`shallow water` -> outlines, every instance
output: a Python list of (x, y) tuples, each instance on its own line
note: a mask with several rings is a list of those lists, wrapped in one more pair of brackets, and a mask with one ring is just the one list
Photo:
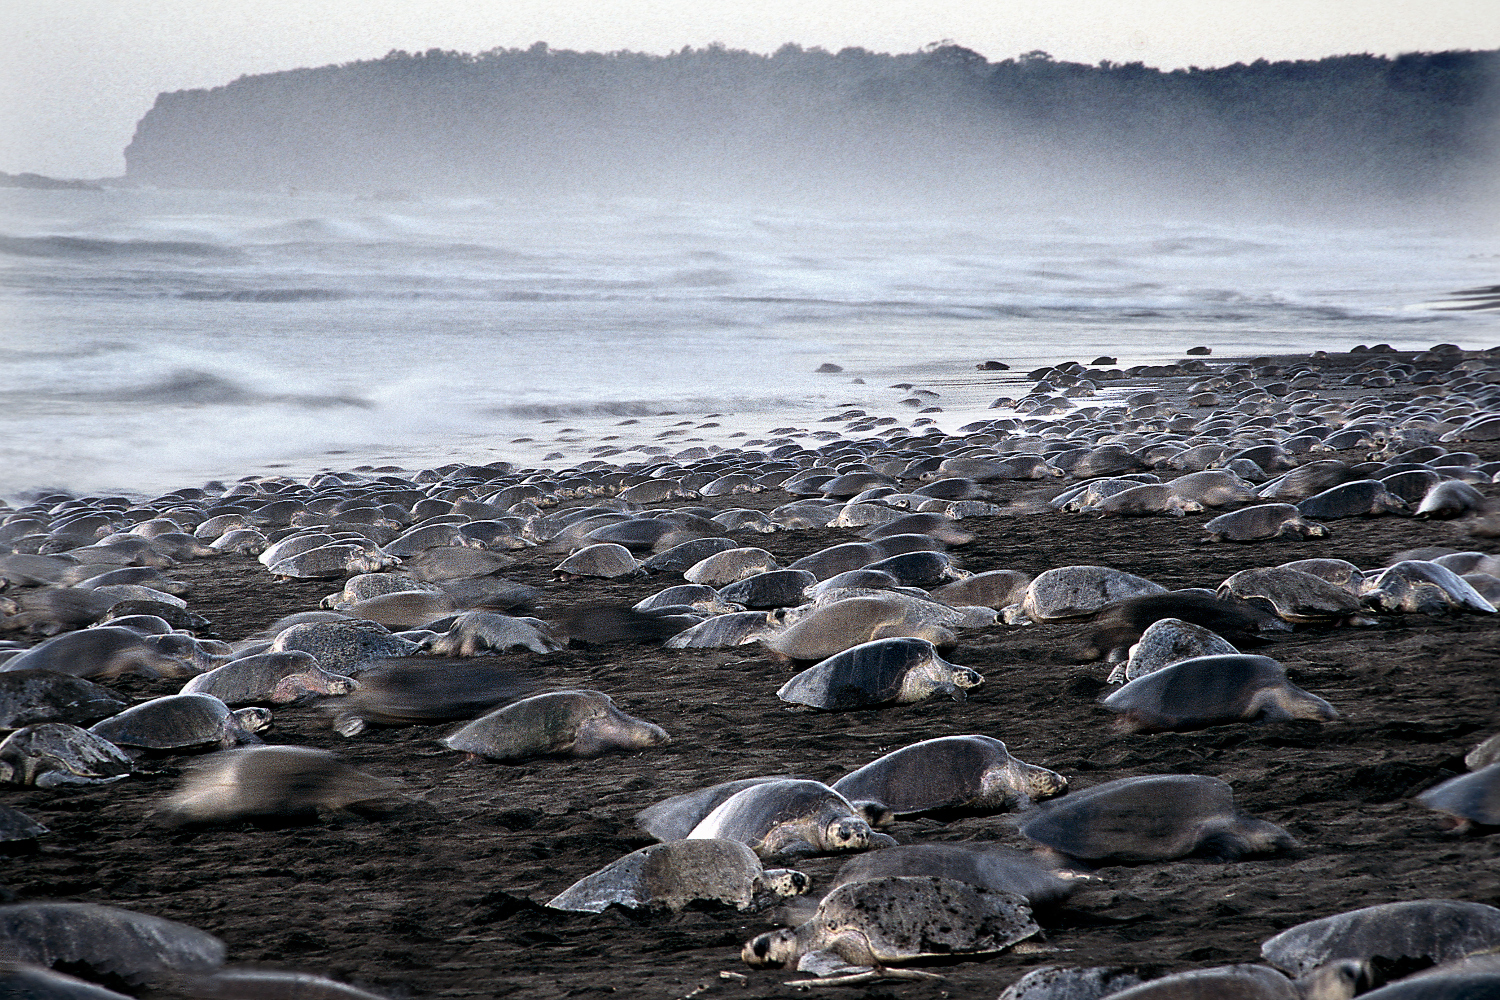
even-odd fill
[[(1496, 282), (1500, 238), (1403, 226), (1336, 227), (1102, 220), (1003, 211), (906, 217), (840, 214), (653, 201), (364, 200), (331, 196), (140, 190), (0, 192), (0, 497), (47, 487), (150, 493), (214, 478), (391, 463), (413, 468), (459, 461), (570, 464), (618, 447), (622, 462), (696, 443), (729, 446), (789, 425), (806, 429), (849, 406), (912, 420), (899, 380), (939, 392), (931, 418), (948, 431), (981, 415), (997, 394), (1015, 395), (1014, 375), (1042, 364), (1112, 355), (1123, 365), (1169, 360), (1202, 343), (1220, 357), (1382, 343), (1415, 348), (1446, 341), (1472, 348), (1500, 344), (1500, 315), (1431, 308), (1452, 291)], [(1013, 365), (1014, 373), (977, 372), (975, 364), (992, 358)]]

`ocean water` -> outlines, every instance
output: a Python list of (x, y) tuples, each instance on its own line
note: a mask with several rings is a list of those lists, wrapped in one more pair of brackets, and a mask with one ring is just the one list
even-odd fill
[[(986, 414), (997, 395), (1020, 395), (1019, 375), (1042, 364), (1112, 355), (1123, 365), (1167, 361), (1202, 343), (1220, 357), (1387, 343), (1410, 349), (1447, 341), (1472, 349), (1500, 344), (1500, 314), (1442, 309), (1450, 292), (1500, 281), (1500, 237), (1415, 224), (1261, 224), (1172, 219), (1078, 218), (1054, 211), (860, 213), (634, 200), (360, 199), (343, 196), (117, 189), (97, 192), (0, 190), (0, 497), (16, 499), (46, 488), (150, 494), (207, 480), (373, 464), (420, 468), (455, 462), (567, 465), (597, 457), (621, 463), (695, 446), (724, 448), (780, 433), (840, 426), (820, 421), (850, 408), (915, 420), (900, 381), (939, 393), (927, 418), (948, 431)], [(1012, 365), (1010, 373), (976, 370), (987, 359)]]

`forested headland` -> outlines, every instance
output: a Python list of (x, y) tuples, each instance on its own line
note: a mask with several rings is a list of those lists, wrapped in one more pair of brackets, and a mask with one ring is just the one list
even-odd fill
[(479, 53), (393, 51), (382, 59), (245, 77), (218, 88), (163, 93), (139, 124), (126, 156), (130, 180), (166, 186), (420, 192), (864, 196), (955, 194), (1024, 200), (1061, 189), (1106, 200), (1125, 190), (1170, 190), (1227, 199), (1276, 193), (1290, 199), (1424, 198), (1462, 192), (1494, 180), (1500, 134), (1500, 52), (1411, 53), (1393, 58), (1367, 55), (1162, 71), (1137, 63), (1076, 64), (1035, 52), (997, 62), (950, 42), (899, 55), (785, 46), (770, 56), (713, 46), (666, 55), (561, 51), (538, 45)]

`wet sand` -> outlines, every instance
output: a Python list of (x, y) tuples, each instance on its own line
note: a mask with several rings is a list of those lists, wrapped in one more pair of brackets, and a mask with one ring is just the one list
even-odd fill
[[(964, 631), (949, 658), (986, 676), (964, 704), (940, 699), (891, 709), (828, 713), (791, 710), (774, 693), (791, 672), (756, 648), (674, 652), (650, 643), (576, 646), (554, 654), (507, 654), (503, 661), (538, 672), (550, 686), (602, 689), (624, 710), (667, 728), (670, 746), (590, 760), (540, 760), (514, 765), (470, 761), (436, 743), (457, 724), (371, 730), (346, 740), (316, 705), (279, 709), (266, 741), (332, 749), (371, 773), (400, 780), (422, 803), (393, 814), (298, 824), (254, 822), (166, 831), (148, 819), (192, 758), (151, 757), (130, 781), (77, 791), (0, 787), (0, 800), (41, 820), (53, 833), (3, 861), (4, 898), (105, 902), (183, 921), (223, 937), (232, 961), (316, 971), (400, 997), (751, 997), (799, 995), (785, 970), (752, 970), (738, 959), (742, 943), (773, 925), (773, 918), (705, 907), (676, 915), (566, 914), (540, 905), (579, 878), (652, 841), (631, 823), (634, 812), (664, 797), (733, 778), (794, 771), (828, 781), (899, 746), (948, 733), (983, 733), (1003, 739), (1018, 758), (1068, 775), (1075, 789), (1129, 775), (1194, 772), (1228, 780), (1243, 811), (1286, 827), (1301, 843), (1288, 853), (1227, 863), (1205, 859), (1105, 868), (1044, 924), (1051, 954), (1006, 954), (930, 966), (945, 979), (931, 983), (882, 982), (840, 991), (839, 996), (992, 998), (1026, 971), (1046, 964), (1128, 966), (1150, 973), (1258, 959), (1258, 943), (1294, 922), (1402, 898), (1447, 897), (1500, 905), (1500, 835), (1453, 834), (1411, 796), (1463, 770), (1462, 755), (1500, 726), (1500, 622), (1493, 616), (1382, 615), (1374, 626), (1302, 628), (1259, 650), (1285, 664), (1293, 681), (1338, 707), (1338, 721), (1224, 725), (1189, 734), (1120, 734), (1098, 700), (1110, 668), (1069, 655), (1078, 624)], [(1210, 544), (1201, 526), (1211, 514), (1105, 520), (1049, 513), (964, 519), (975, 540), (953, 550), (969, 571), (1105, 564), (1171, 587), (1213, 587), (1236, 571), (1300, 558), (1339, 557), (1367, 569), (1387, 564), (1395, 553), (1425, 545), (1500, 552), (1500, 541), (1469, 536), (1470, 521), (1429, 522), (1394, 516), (1334, 520), (1329, 539)], [(232, 641), (250, 636), (284, 614), (313, 609), (337, 582), (277, 582), (251, 557), (227, 556), (182, 564), (168, 574), (189, 584), (189, 608), (213, 622), (208, 634)], [(545, 547), (526, 551), (506, 576), (541, 589), (538, 617), (591, 603), (633, 603), (681, 578), (554, 581), (550, 570), (563, 556)], [(900, 842), (991, 842), (1027, 849), (1012, 814), (904, 821), (890, 830)], [(857, 536), (847, 528), (737, 535), (787, 561)], [(176, 692), (181, 682), (131, 679), (114, 684), (136, 698)], [(720, 501), (767, 510), (794, 498), (776, 490)], [(1058, 486), (1002, 483), (1001, 501), (1035, 497)], [(798, 864), (824, 885), (843, 861), (833, 856)], [(1494, 461), (1500, 443), (1458, 445)]]

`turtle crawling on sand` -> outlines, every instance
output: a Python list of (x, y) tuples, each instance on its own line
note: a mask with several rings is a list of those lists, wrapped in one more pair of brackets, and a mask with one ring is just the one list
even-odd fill
[(832, 787), (851, 800), (870, 800), (882, 803), (898, 815), (953, 808), (986, 811), (1029, 808), (1033, 800), (1056, 797), (1067, 789), (1067, 779), (1047, 769), (1025, 763), (1011, 756), (1003, 742), (985, 735), (957, 735), (925, 740), (894, 751), (834, 781)]
[(840, 975), (840, 982), (865, 981), (889, 974), (904, 978), (933, 978), (932, 973), (887, 970), (885, 966), (929, 957), (999, 952), (1040, 932), (1024, 899), (1011, 893), (983, 891), (961, 882), (943, 878), (898, 876), (846, 883), (825, 897), (812, 918), (796, 928), (767, 932), (746, 943), (741, 958), (751, 966), (795, 966), (798, 970)]
[(719, 839), (684, 839), (653, 845), (637, 850), (574, 884), (545, 904), (552, 909), (599, 913), (612, 904), (632, 909), (655, 907), (676, 911), (695, 901), (706, 900), (730, 904), (741, 910), (753, 910), (807, 890), (811, 882), (803, 873), (787, 869), (765, 869), (754, 852), (742, 843)]
[(873, 831), (859, 808), (837, 791), (819, 782), (799, 779), (779, 779), (752, 784), (725, 799), (687, 834), (687, 839), (727, 839), (745, 844), (763, 858), (792, 854), (811, 854), (865, 850), (875, 847), (896, 845), (893, 838)]
[(588, 690), (568, 690), (532, 696), (489, 713), (440, 741), (447, 747), (496, 760), (517, 760), (546, 755), (589, 757), (611, 750), (635, 750), (670, 743), (667, 733), (658, 726), (620, 711), (606, 694)]
[(891, 638), (867, 642), (843, 651), (792, 677), (776, 692), (780, 700), (826, 710), (844, 710), (914, 703), (941, 693), (963, 702), (966, 690), (983, 684), (982, 674), (942, 659), (931, 642), (916, 638)]

